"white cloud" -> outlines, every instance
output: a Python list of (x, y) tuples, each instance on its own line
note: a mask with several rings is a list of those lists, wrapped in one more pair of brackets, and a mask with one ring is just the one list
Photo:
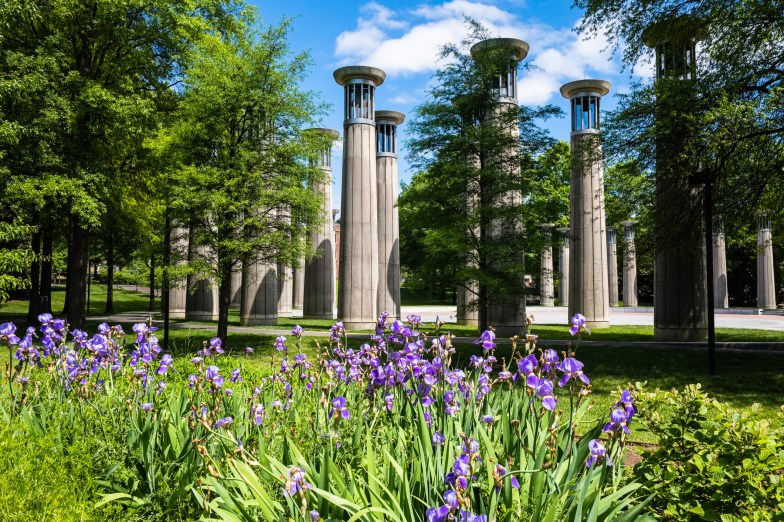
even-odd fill
[(363, 8), (355, 28), (340, 34), (336, 41), (335, 53), (340, 65), (358, 64), (371, 65), (383, 69), (389, 77), (431, 73), (444, 64), (438, 59), (442, 45), (459, 42), (466, 37), (467, 29), (464, 16), (472, 17), (484, 25), (492, 35), (521, 38), (532, 44), (528, 60), (535, 65), (535, 69), (521, 71), (518, 93), (520, 101), (529, 105), (560, 101), (559, 89), (562, 84), (581, 78), (603, 78), (617, 74), (620, 70), (619, 61), (603, 51), (607, 46), (600, 30), (595, 38), (586, 39), (568, 27), (557, 28), (541, 23), (523, 23), (513, 12), (486, 2), (493, 0), (451, 0), (437, 4), (418, 7), (412, 10), (394, 10), (374, 2)]
[(484, 3), (467, 0), (453, 0), (442, 4), (433, 6), (423, 6), (413, 11), (413, 14), (430, 20), (458, 19), (462, 20), (466, 16), (489, 23), (510, 23), (515, 18), (512, 14), (497, 7)]

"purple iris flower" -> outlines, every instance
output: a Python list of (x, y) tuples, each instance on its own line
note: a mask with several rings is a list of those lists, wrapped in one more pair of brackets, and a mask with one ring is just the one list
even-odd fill
[(303, 330), (301, 326), (299, 325), (295, 325), (292, 330), (292, 335), (296, 338), (301, 338), (303, 334)]
[(612, 411), (610, 417), (610, 421), (602, 429), (603, 432), (617, 432), (621, 430), (630, 435), (630, 431), (627, 425), (628, 417), (626, 411), (619, 408)]
[[(137, 333), (137, 343), (140, 343), (144, 341), (146, 337), (146, 334), (151, 330), (146, 323), (137, 323), (133, 325), (132, 330)], [(74, 338), (77, 338), (77, 333), (80, 330), (76, 330), (73, 332)]]
[(329, 412), (329, 416), (332, 420), (333, 417), (336, 421), (341, 418), (346, 419), (350, 418), (350, 414), (346, 406), (347, 402), (344, 396), (340, 396), (333, 399), (332, 400), (333, 409)]
[(384, 398), (388, 411), (392, 412), (394, 407), (394, 395), (390, 393), (391, 394), (387, 394)]
[(560, 363), (560, 358), (558, 354), (555, 350), (551, 349), (546, 349), (543, 354), (544, 364), (543, 369), (544, 373), (548, 373)]
[(541, 378), (537, 378), (534, 375), (528, 378), (536, 378), (536, 381), (534, 388), (535, 393), (542, 398), (542, 404), (544, 408), (551, 411), (554, 410), (557, 404), (557, 400), (553, 394), (553, 383), (549, 379)]
[(613, 466), (612, 462), (609, 457), (606, 453), (606, 449), (602, 443), (598, 439), (594, 439), (589, 442), (589, 447), (590, 455), (586, 462), (586, 466), (590, 467), (599, 460), (604, 459), (608, 466)]
[(462, 440), (461, 447), (463, 453), (470, 456), (474, 455), (478, 455), (479, 449), (479, 443), (475, 438), (470, 438), (466, 440)]
[(479, 515), (474, 514), (464, 510), (460, 511), (458, 521), (461, 522), (487, 522), (487, 516), (483, 514)]
[(621, 393), (621, 396), (618, 402), (613, 405), (614, 408), (623, 407), (626, 413), (627, 417), (627, 423), (631, 422), (633, 416), (637, 413), (637, 409), (634, 405), (634, 397), (628, 389), (624, 389)]
[(590, 384), (589, 380), (582, 371), (583, 363), (571, 357), (567, 357), (563, 361), (557, 368), (565, 373), (558, 383), (562, 387), (571, 379), (579, 379), (586, 384)]
[(43, 325), (47, 325), (52, 321), (53, 317), (50, 313), (45, 313), (38, 316), (38, 321)]
[[(500, 489), (502, 481), (507, 474), (507, 471), (505, 467), (497, 463), (494, 473), (494, 477), (496, 482), (496, 492)], [(510, 476), (510, 482), (512, 487), (516, 489), (520, 489), (520, 484), (516, 476)]]
[(241, 369), (239, 368), (235, 368), (237, 369), (232, 370), (232, 374), (230, 378), (229, 377), (229, 381), (234, 383), (239, 382), (243, 382), (243, 380), (241, 376), (240, 375)]
[(7, 337), (15, 333), (16, 327), (14, 323), (9, 322), (0, 324), (0, 335), (6, 337)]
[(220, 354), (224, 353), (224, 351), (222, 347), (222, 343), (220, 338), (216, 337), (210, 339), (210, 348), (216, 352), (216, 353)]
[(435, 446), (439, 446), (445, 444), (446, 439), (444, 435), (439, 431), (436, 431), (432, 436), (432, 444)]
[(264, 407), (260, 404), (256, 404), (251, 410), (251, 416), (255, 425), (259, 426), (262, 424), (264, 412)]
[(527, 377), (533, 373), (538, 365), (537, 357), (533, 354), (529, 354), (529, 355), (520, 360), (517, 365), (519, 370), (520, 374)]
[(481, 334), (479, 339), (474, 341), (474, 344), (480, 344), (485, 351), (489, 351), (496, 348), (496, 344), (494, 342), (496, 335), (492, 330), (486, 330)]
[(484, 422), (491, 425), (494, 423), (494, 417), (491, 415), (483, 415), (482, 418), (482, 422)]
[(572, 325), (569, 331), (572, 336), (583, 330), (589, 334), (590, 334), (590, 330), (585, 326), (586, 320), (585, 316), (581, 314), (577, 313), (572, 317), (571, 321)]
[(470, 458), (468, 454), (463, 454), (454, 461), (453, 467), (455, 475), (458, 476), (467, 477), (470, 473)]
[(310, 512), (311, 522), (318, 522), (321, 520), (321, 516), (317, 510), (311, 510)]
[(289, 476), (284, 487), (284, 494), (290, 497), (293, 497), (298, 494), (305, 496), (304, 495), (307, 490), (313, 487), (306, 481), (305, 472), (303, 468), (295, 466), (290, 469)]
[(232, 417), (226, 417), (221, 419), (220, 419), (215, 423), (214, 427), (217, 428), (228, 428), (233, 422), (233, 421)]
[(252, 347), (249, 346), (245, 348), (246, 355), (247, 354), (253, 354), (254, 351)]
[(151, 403), (144, 403), (141, 405), (141, 409), (146, 412), (148, 412), (152, 410), (153, 408), (153, 404)]
[(450, 512), (450, 508), (447, 504), (437, 508), (429, 508), (426, 512), (427, 522), (447, 522)]
[(407, 316), (407, 320), (412, 326), (412, 328), (416, 328), (418, 325), (422, 323), (422, 321), (421, 316), (414, 314), (410, 314)]

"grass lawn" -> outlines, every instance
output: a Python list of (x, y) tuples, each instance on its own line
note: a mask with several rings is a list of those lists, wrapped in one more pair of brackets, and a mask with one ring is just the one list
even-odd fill
[[(149, 296), (137, 292), (114, 288), (114, 307), (115, 313), (119, 313), (139, 311), (147, 311), (149, 306)], [(90, 305), (87, 316), (104, 315), (106, 300), (106, 285), (92, 283), (90, 291)], [(29, 300), (13, 300), (0, 304), (0, 317), (26, 317)], [(64, 306), (65, 290), (65, 285), (55, 285), (52, 290), (52, 312), (58, 317)], [(160, 310), (160, 302), (157, 297), (155, 301), (156, 310)]]

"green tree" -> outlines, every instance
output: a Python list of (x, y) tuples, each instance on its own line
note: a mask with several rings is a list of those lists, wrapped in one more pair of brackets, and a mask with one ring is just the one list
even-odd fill
[(8, 292), (25, 288), (29, 286), (29, 281), (24, 276), (35, 258), (34, 254), (26, 245), (27, 237), (35, 231), (32, 227), (18, 223), (0, 222), (0, 302), (7, 300), (9, 296)]
[(181, 224), (190, 224), (192, 245), (205, 247), (206, 251), (192, 271), (213, 280), (219, 289), (218, 337), (226, 339), (232, 272), (240, 270), (244, 261), (258, 259), (292, 267), (305, 252), (304, 234), (307, 227), (317, 222), (321, 202), (307, 188), (311, 183), (323, 181), (323, 172), (308, 165), (327, 145), (318, 134), (305, 132), (325, 110), (315, 94), (299, 87), (311, 63), (307, 53), (291, 54), (287, 41), (291, 21), (285, 20), (280, 25), (265, 27), (259, 34), (250, 30), (231, 39), (211, 36), (204, 39), (195, 51), (185, 82), (178, 121), (171, 132), (172, 144), (182, 162), (172, 179), (172, 212)]
[[(578, 29), (587, 34), (601, 33), (609, 38), (611, 48), (622, 53), (626, 67), (646, 66), (646, 60), (654, 53), (645, 46), (644, 33), (648, 31), (649, 43), (682, 40), (685, 33), (701, 40), (696, 49), (696, 78), (689, 81), (687, 97), (682, 82), (647, 82), (634, 85), (629, 93), (619, 96), (619, 109), (605, 119), (604, 136), (608, 157), (614, 160), (635, 162), (641, 171), (654, 175), (654, 160), (680, 164), (692, 183), (711, 179), (714, 190), (714, 214), (724, 222), (728, 240), (735, 234), (747, 235), (749, 242), (754, 234), (743, 234), (760, 208), (771, 211), (775, 224), (784, 214), (784, 200), (780, 197), (784, 167), (784, 13), (779, 2), (764, 0), (659, 0), (652, 2), (636, 0), (575, 0), (575, 6), (585, 9), (585, 15)], [(656, 158), (656, 143), (663, 138), (678, 142), (678, 153), (669, 158)], [(689, 127), (690, 138), (677, 140), (678, 130), (673, 123)], [(694, 220), (702, 217), (695, 213), (680, 212), (680, 218)], [(672, 52), (677, 50), (665, 46), (661, 50)], [(660, 112), (665, 104), (670, 108), (666, 113)]]
[[(429, 91), (427, 101), (417, 108), (415, 118), (408, 128), (412, 136), (408, 144), (412, 164), (421, 171), (421, 186), (438, 187), (425, 207), (430, 214), (428, 242), (422, 255), (429, 255), (445, 261), (443, 273), (452, 273), (459, 283), (477, 289), (472, 306), (478, 307), (480, 328), (488, 327), (488, 311), (491, 303), (511, 303), (522, 298), (524, 287), (523, 253), (525, 242), (522, 231), (526, 219), (523, 189), (522, 158), (537, 156), (553, 141), (535, 123), (536, 119), (555, 114), (557, 110), (551, 107), (533, 109), (508, 103), (501, 94), (510, 60), (507, 50), (489, 50), (474, 58), (466, 52), (473, 44), (488, 39), (486, 31), (476, 23), (470, 22), (471, 34), (464, 42), (445, 46), (441, 53), (447, 64), (435, 74), (435, 86)], [(411, 198), (403, 198), (404, 204)]]
[[(85, 2), (78, 0), (56, 0), (41, 3), (28, 0), (15, 0), (5, 3), (0, 13), (0, 72), (5, 83), (33, 83), (45, 87), (44, 103), (39, 107), (31, 89), (23, 91), (24, 98), (12, 99), (3, 109), (3, 119), (19, 130), (17, 135), (30, 168), (21, 168), (18, 163), (5, 163), (14, 182), (32, 183), (34, 192), (48, 178), (58, 187), (56, 196), (62, 205), (63, 215), (58, 217), (67, 224), (68, 252), (66, 307), (69, 323), (75, 327), (82, 327), (85, 319), (85, 292), (89, 234), (99, 227), (111, 196), (107, 191), (133, 168), (134, 158), (143, 141), (157, 126), (157, 115), (175, 97), (171, 87), (179, 81), (186, 50), (206, 32), (231, 32), (242, 18), (243, 5), (230, 0), (182, 0), (178, 1), (100, 0)], [(46, 152), (45, 162), (37, 159), (32, 153), (37, 147)]]

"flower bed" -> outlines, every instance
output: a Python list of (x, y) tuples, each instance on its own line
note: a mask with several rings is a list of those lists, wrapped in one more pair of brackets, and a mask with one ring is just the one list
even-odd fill
[[(40, 346), (33, 328), (19, 338), (12, 324), (0, 325), (0, 336), (8, 345), (15, 364), (4, 383), (2, 399), (9, 419), (16, 419), (26, 435), (69, 436), (80, 433), (95, 438), (94, 446), (101, 456), (103, 497), (98, 508), (122, 505), (142, 516), (152, 512), (173, 518), (208, 516), (231, 520), (371, 520), (428, 521), (636, 519), (644, 508), (636, 481), (622, 481), (622, 447), (635, 411), (633, 395), (624, 390), (609, 416), (589, 414), (590, 382), (574, 352), (538, 348), (533, 334), (513, 345), (511, 358), (496, 360), (494, 332), (488, 330), (476, 341), (484, 355), (472, 357), (468, 368), (454, 368), (452, 340), (446, 334), (429, 338), (418, 332), (420, 318), (392, 322), (382, 313), (375, 334), (358, 347), (348, 347), (341, 323), (335, 325), (314, 361), (299, 351), (302, 329), (295, 326), (291, 340), (279, 336), (276, 343), (280, 356), (271, 375), (262, 377), (243, 365), (243, 359), (226, 356), (218, 339), (210, 340), (190, 361), (162, 353), (153, 327), (136, 324), (132, 343), (118, 326), (101, 325), (93, 337), (77, 330), (70, 332), (62, 321), (41, 315)], [(571, 331), (578, 339), (585, 330), (583, 317), (574, 317)]]

